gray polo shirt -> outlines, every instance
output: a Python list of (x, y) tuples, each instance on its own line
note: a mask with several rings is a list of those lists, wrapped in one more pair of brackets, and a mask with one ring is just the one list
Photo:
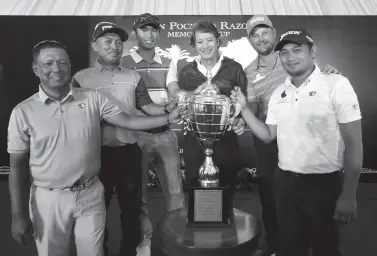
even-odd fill
[[(78, 87), (89, 88), (97, 90), (107, 97), (109, 100), (118, 105), (121, 110), (130, 115), (136, 115), (136, 108), (153, 103), (146, 88), (143, 80), (137, 72), (131, 69), (119, 66), (113, 71), (109, 70), (100, 63), (97, 58), (94, 66), (78, 72), (74, 75), (72, 83), (74, 87)], [(137, 132), (113, 126), (109, 124), (104, 124), (102, 128), (102, 144), (108, 146), (124, 146), (124, 145), (136, 143), (137, 139)]]
[(257, 117), (263, 121), (266, 120), (268, 108), (268, 104), (272, 94), (278, 86), (284, 83), (287, 76), (287, 74), (282, 65), (280, 61), (279, 56), (275, 53), (276, 57), (275, 62), (270, 66), (264, 65), (259, 62), (259, 56), (244, 69), (248, 80), (248, 87), (247, 92), (248, 98), (248, 102), (258, 102), (258, 108)]
[(61, 101), (57, 102), (47, 96), (40, 87), (39, 92), (20, 103), (13, 110), (10, 119), (8, 131), (8, 153), (21, 153), (30, 152), (30, 170), (34, 185), (50, 188), (66, 188), (71, 186), (79, 179), (85, 180), (97, 175), (100, 169), (101, 137), (101, 123), (103, 119), (119, 114), (121, 110), (115, 105), (109, 102), (107, 98), (93, 90), (77, 88), (72, 88), (68, 95)]

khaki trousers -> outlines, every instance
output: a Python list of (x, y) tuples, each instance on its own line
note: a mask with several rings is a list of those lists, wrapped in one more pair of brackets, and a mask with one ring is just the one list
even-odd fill
[(104, 189), (102, 183), (96, 177), (88, 187), (78, 191), (62, 190), (50, 190), (32, 185), (31, 187), (29, 207), (30, 211), (30, 216), (33, 224), (37, 250), (39, 256), (69, 256), (70, 242), (71, 235), (74, 235), (77, 252), (77, 256), (103, 256), (103, 246), (104, 232), (106, 220), (106, 213), (104, 197)]

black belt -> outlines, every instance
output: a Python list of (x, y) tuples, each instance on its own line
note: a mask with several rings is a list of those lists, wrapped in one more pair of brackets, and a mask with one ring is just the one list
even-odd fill
[(341, 174), (341, 171), (337, 171), (329, 173), (311, 173), (307, 174), (294, 172), (283, 170), (282, 170), (279, 168), (284, 175), (289, 177), (293, 179), (300, 180), (304, 180), (320, 178), (326, 178), (338, 176)]
[(162, 133), (170, 129), (171, 128), (167, 125), (166, 125), (164, 126), (163, 126), (156, 128), (145, 130), (143, 130), (143, 132), (155, 134)]

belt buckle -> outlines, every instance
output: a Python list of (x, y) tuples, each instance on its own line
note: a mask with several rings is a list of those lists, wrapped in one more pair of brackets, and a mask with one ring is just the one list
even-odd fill
[(86, 185), (82, 184), (80, 185), (75, 185), (71, 187), (70, 186), (70, 191), (74, 192), (82, 190), (85, 186)]

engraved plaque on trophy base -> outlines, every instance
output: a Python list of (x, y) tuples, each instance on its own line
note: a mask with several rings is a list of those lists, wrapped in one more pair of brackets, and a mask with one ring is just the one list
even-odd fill
[(191, 186), (193, 187), (188, 187), (188, 205), (187, 222), (187, 226), (204, 227), (227, 227), (232, 225), (231, 220), (229, 217), (230, 210), (229, 199), (230, 193), (229, 186), (208, 187)]

